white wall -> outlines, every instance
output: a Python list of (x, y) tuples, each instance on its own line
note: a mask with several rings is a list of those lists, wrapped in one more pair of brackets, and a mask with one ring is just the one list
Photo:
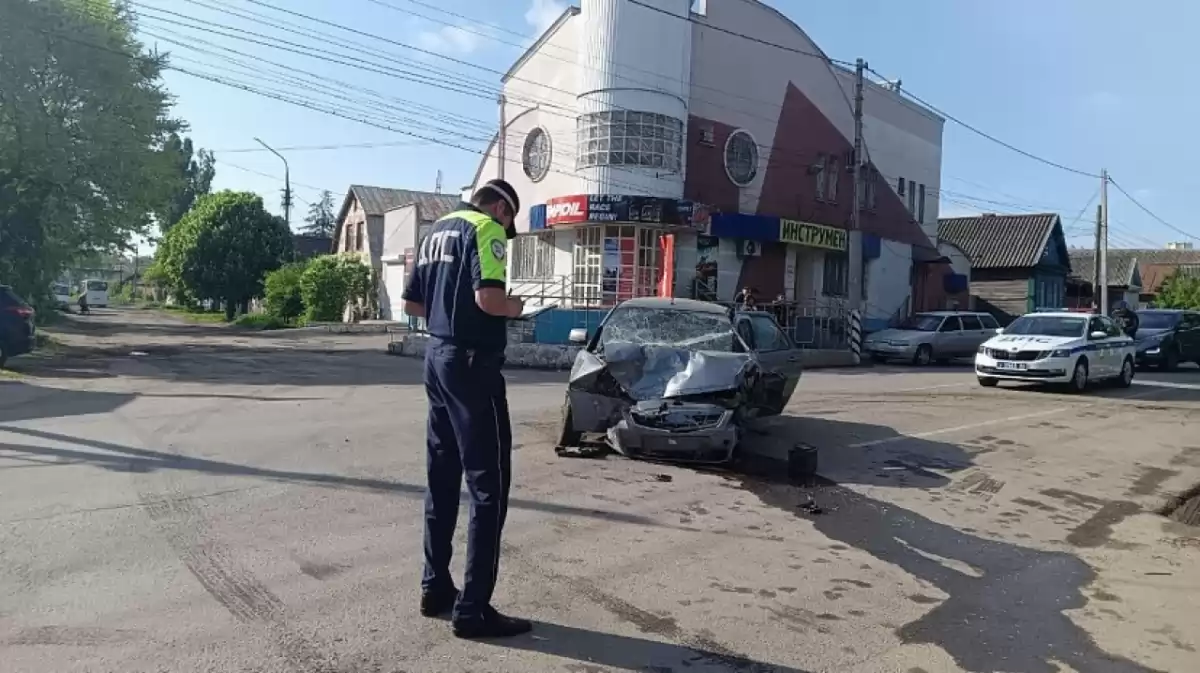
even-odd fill
[[(575, 175), (576, 145), (575, 141), (576, 93), (578, 85), (576, 58), (578, 47), (580, 16), (570, 16), (556, 29), (551, 29), (543, 43), (523, 62), (516, 65), (503, 85), (506, 101), (507, 131), (505, 135), (506, 156), (504, 177), (516, 189), (522, 203), (522, 212), (517, 219), (516, 227), (519, 232), (529, 232), (528, 212), (530, 206), (545, 202), (551, 197), (583, 193), (582, 180)], [(550, 171), (544, 179), (535, 183), (525, 174), (522, 164), (523, 147), (529, 132), (539, 126), (550, 135), (553, 159)], [(483, 159), (471, 191), (484, 182), (498, 176), (498, 144), (494, 142)]]
[(388, 211), (384, 215), (383, 238), (381, 258), (385, 260), (403, 258), (405, 249), (415, 247), (416, 243), (417, 213), (417, 204), (408, 204)]
[(940, 242), (937, 247), (939, 255), (950, 259), (951, 267), (955, 274), (966, 276), (969, 280), (971, 272), (971, 265), (970, 258), (956, 246), (945, 242)]
[(864, 317), (868, 319), (888, 319), (902, 308), (911, 295), (910, 270), (912, 266), (912, 245), (883, 240), (881, 244), (881, 253), (878, 258), (867, 261), (867, 300)]

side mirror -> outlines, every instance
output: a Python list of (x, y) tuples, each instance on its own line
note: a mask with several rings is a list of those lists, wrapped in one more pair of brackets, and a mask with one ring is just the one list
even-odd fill
[(995, 334), (999, 335), (1004, 333), (1004, 328), (1000, 327), (995, 329)]
[(569, 343), (579, 345), (586, 344), (588, 339), (587, 329), (582, 328), (575, 328), (570, 330), (568, 337)]
[(1103, 339), (1108, 337), (1107, 333), (1103, 331), (1094, 331), (1089, 334), (1089, 339), (1094, 340), (1098, 340)]

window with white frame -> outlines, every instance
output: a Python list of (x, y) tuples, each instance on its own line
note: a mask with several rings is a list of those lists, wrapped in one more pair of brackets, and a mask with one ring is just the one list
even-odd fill
[(825, 193), (825, 198), (830, 202), (836, 203), (839, 183), (841, 176), (839, 169), (839, 161), (836, 156), (830, 155), (826, 163), (828, 175)]
[(827, 296), (843, 297), (847, 295), (848, 290), (849, 266), (847, 252), (825, 252), (824, 259), (822, 293)]
[(858, 207), (868, 210), (874, 210), (876, 207), (876, 184), (879, 179), (879, 174), (876, 169), (865, 167), (858, 168), (865, 173), (863, 179), (864, 186), (859, 198), (860, 202)]
[(897, 191), (899, 196), (904, 197), (906, 192), (906, 181), (904, 177), (899, 177), (897, 184)]
[(627, 225), (584, 226), (576, 230), (576, 241), (573, 254), (573, 287), (572, 298), (576, 306), (612, 306), (626, 299), (656, 295), (660, 258), (658, 230)]
[(815, 165), (816, 185), (816, 189), (815, 196), (818, 201), (822, 201), (826, 199), (827, 182), (828, 181), (827, 168), (828, 161), (826, 155), (819, 154)]
[(524, 234), (516, 237), (512, 242), (512, 277), (514, 281), (531, 280), (543, 280), (551, 278), (554, 274), (554, 259), (555, 247), (553, 243), (553, 234), (548, 232), (536, 234)]
[(614, 165), (650, 167), (676, 173), (681, 170), (682, 156), (683, 121), (657, 113), (620, 110), (581, 114), (577, 119), (577, 168)]
[(925, 211), (926, 189), (925, 184), (919, 185), (918, 198), (918, 221), (923, 223), (925, 220)]
[(908, 209), (912, 217), (916, 217), (916, 200), (917, 192), (910, 181), (908, 196)]
[(737, 130), (730, 135), (726, 143), (724, 161), (727, 174), (731, 181), (740, 187), (745, 187), (751, 184), (757, 175), (759, 157), (757, 144), (753, 137), (745, 130)]

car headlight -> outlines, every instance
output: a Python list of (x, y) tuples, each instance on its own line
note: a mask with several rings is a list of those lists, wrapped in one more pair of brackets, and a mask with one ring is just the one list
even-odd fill
[(1055, 358), (1063, 358), (1068, 357), (1072, 354), (1070, 349), (1058, 349), (1060, 350), (1055, 350), (1050, 353), (1050, 357)]
[(989, 348), (983, 345), (982, 345), (977, 348), (977, 353), (986, 355), (988, 352)]

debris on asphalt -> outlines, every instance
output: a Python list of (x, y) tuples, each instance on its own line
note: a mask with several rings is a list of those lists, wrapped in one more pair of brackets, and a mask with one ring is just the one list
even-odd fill
[(564, 446), (560, 445), (555, 447), (555, 452), (557, 456), (571, 458), (587, 458), (594, 459), (604, 457), (608, 450), (607, 447), (595, 445), (581, 446)]
[(791, 483), (803, 486), (811, 486), (815, 481), (818, 468), (818, 451), (816, 447), (802, 443), (797, 443), (789, 449), (787, 459), (787, 471), (788, 479)]
[(655, 480), (659, 482), (668, 483), (672, 482), (674, 478), (670, 475), (664, 474), (655, 475)]
[(821, 515), (826, 511), (816, 503), (811, 494), (804, 494), (804, 500), (797, 506), (803, 513), (811, 515)]

